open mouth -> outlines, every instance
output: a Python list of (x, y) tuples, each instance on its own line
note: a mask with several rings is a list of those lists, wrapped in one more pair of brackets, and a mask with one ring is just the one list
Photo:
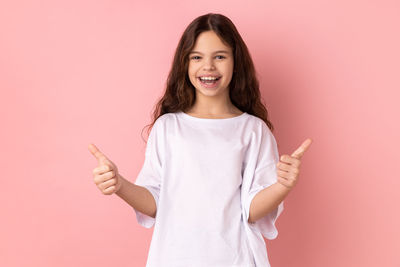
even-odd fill
[(204, 84), (208, 84), (210, 85), (215, 84), (219, 81), (221, 77), (213, 78), (214, 79), (206, 78), (202, 78), (200, 77), (198, 78), (200, 82)]
[(198, 77), (198, 81), (199, 79), (201, 86), (204, 88), (213, 89), (218, 88), (221, 77), (222, 76), (215, 78), (210, 78), (206, 79)]

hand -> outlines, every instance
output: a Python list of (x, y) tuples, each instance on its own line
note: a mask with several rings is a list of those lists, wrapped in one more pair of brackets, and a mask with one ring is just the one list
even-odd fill
[(299, 173), (299, 169), (301, 164), (300, 160), (304, 153), (312, 143), (312, 139), (308, 138), (309, 139), (305, 140), (299, 148), (289, 156), (290, 155), (283, 155), (280, 157), (280, 161), (277, 165), (278, 182), (291, 189), (296, 185)]
[(117, 166), (102, 153), (94, 144), (90, 144), (88, 148), (89, 148), (90, 152), (95, 156), (98, 161), (99, 166), (93, 169), (94, 182), (104, 195), (110, 195), (117, 192), (121, 187), (122, 183), (122, 179), (118, 172)]

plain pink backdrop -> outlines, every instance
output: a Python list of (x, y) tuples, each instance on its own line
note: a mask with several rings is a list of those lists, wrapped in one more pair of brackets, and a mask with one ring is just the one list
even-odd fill
[(145, 144), (141, 137), (141, 130), (149, 122), (153, 106), (162, 94), (176, 46), (183, 31), (194, 18), (209, 12), (222, 13), (233, 21), (250, 50), (260, 81), (262, 94), (274, 125), (280, 154), (290, 154), (308, 137), (314, 141), (303, 158), (299, 182), (286, 199), (285, 210), (277, 222), (279, 234), (275, 241), (266, 240), (272, 266), (281, 267), (400, 266), (399, 164), (400, 34), (400, 4), (396, 1), (209, 1), (109, 1), (1, 1), (0, 6), (0, 40), (1, 182), (0, 205), (1, 210), (0, 257), (2, 266), (144, 266), (153, 229), (149, 230), (138, 225), (133, 209), (116, 195), (106, 196), (99, 191), (93, 182), (92, 171), (98, 164), (86, 147), (92, 142), (117, 164), (122, 175), (133, 182), (143, 163)]

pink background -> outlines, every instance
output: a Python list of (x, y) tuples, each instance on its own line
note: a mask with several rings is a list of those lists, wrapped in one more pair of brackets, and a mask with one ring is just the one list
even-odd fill
[(271, 264), (276, 267), (400, 266), (399, 164), (400, 34), (400, 4), (396, 1), (208, 1), (182, 1), (155, 2), (151, 1), (1, 1), (0, 6), (0, 39), (1, 179), (0, 206), (1, 210), (0, 257), (2, 266), (144, 266), (153, 229), (149, 230), (138, 225), (133, 209), (116, 195), (104, 196), (93, 183), (92, 171), (98, 164), (86, 147), (92, 142), (117, 164), (122, 175), (133, 182), (143, 163), (145, 145), (140, 136), (141, 129), (150, 121), (150, 114), (156, 101), (162, 94), (177, 43), (184, 29), (195, 17), (210, 12), (222, 13), (232, 19), (248, 46), (259, 74), (262, 92), (274, 126), (280, 154), (290, 154), (309, 136), (314, 142), (304, 156), (298, 184), (286, 199), (285, 210), (277, 222), (279, 234), (275, 241), (266, 240)]

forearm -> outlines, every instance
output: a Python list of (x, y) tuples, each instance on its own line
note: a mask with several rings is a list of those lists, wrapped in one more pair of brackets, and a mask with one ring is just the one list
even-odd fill
[(277, 208), (279, 204), (283, 201), (290, 191), (290, 189), (283, 185), (278, 182), (262, 190), (255, 195), (250, 205), (249, 217), (248, 222), (253, 223), (258, 220)]
[(154, 218), (155, 218), (156, 212), (157, 206), (156, 208), (156, 203), (153, 196), (145, 187), (139, 186), (135, 184), (130, 182), (121, 176), (120, 176), (122, 180), (122, 184), (120, 189), (116, 192), (116, 196), (117, 195), (130, 205), (130, 206), (143, 213)]

